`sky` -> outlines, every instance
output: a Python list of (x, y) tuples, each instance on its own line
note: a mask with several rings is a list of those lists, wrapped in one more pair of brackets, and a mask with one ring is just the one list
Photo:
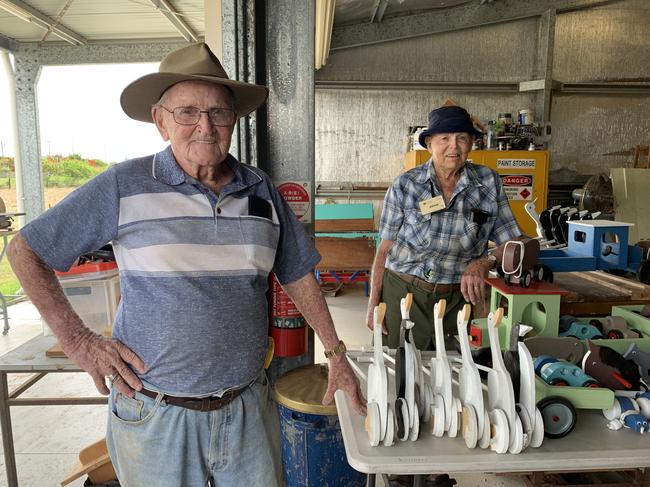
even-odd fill
[[(87, 158), (101, 159), (107, 162), (115, 162), (156, 152), (167, 146), (152, 124), (135, 121), (127, 117), (120, 108), (119, 97), (124, 87), (140, 76), (157, 71), (158, 67), (156, 63), (136, 64), (108, 64), (64, 66), (43, 66), (37, 88), (37, 95), (40, 123), (41, 155), (66, 155), (75, 153)], [(7, 75), (0, 62), (0, 156), (14, 156), (12, 117), (9, 111), (9, 88)]]

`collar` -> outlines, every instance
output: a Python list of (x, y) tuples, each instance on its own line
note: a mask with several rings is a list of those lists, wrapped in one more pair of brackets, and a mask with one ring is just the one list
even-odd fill
[[(185, 173), (177, 162), (174, 156), (170, 145), (161, 152), (154, 154), (152, 164), (152, 177), (157, 180), (169, 185), (175, 186), (186, 182), (192, 184), (196, 183), (195, 179)], [(233, 181), (224, 188), (229, 193), (236, 192), (249, 187), (262, 181), (262, 179), (259, 175), (246, 165), (242, 164), (229, 153), (224, 162), (230, 167), (234, 174)]]

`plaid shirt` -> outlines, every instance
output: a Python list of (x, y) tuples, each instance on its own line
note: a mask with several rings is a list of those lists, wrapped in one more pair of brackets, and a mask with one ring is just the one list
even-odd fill
[[(444, 210), (424, 215), (420, 211), (419, 202), (442, 194), (430, 161), (397, 177), (385, 195), (379, 230), (381, 239), (395, 241), (386, 260), (386, 269), (410, 274), (434, 283), (448, 284), (460, 282), (462, 273), (470, 262), (486, 254), (488, 239), (500, 244), (521, 234), (510, 208), (498, 174), (490, 168), (467, 162), (462, 170), (451, 199)], [(471, 209), (479, 209), (486, 213), (484, 224), (479, 225)]]

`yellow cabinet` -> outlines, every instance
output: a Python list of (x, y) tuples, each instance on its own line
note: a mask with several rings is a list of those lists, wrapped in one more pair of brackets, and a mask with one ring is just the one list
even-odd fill
[[(512, 151), (479, 150), (470, 152), (468, 159), (472, 162), (490, 167), (500, 174), (513, 214), (523, 233), (532, 236), (536, 236), (536, 229), (535, 222), (527, 214), (524, 207), (527, 202), (536, 200), (535, 206), (538, 213), (545, 209), (547, 204), (549, 163), (548, 151)], [(408, 170), (427, 161), (429, 157), (428, 151), (411, 151), (406, 154), (405, 169)]]

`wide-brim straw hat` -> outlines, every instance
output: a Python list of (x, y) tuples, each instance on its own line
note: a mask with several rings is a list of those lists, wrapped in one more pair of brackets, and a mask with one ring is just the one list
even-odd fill
[(234, 109), (238, 117), (246, 116), (264, 103), (268, 95), (268, 90), (265, 86), (242, 82), (230, 79), (218, 59), (205, 43), (196, 43), (172, 52), (161, 61), (159, 68), (159, 72), (146, 75), (130, 83), (122, 92), (120, 102), (125, 113), (133, 119), (146, 122), (153, 122), (151, 115), (151, 108), (168, 88), (180, 82), (192, 80), (206, 81), (228, 87), (233, 94), (234, 100)]

